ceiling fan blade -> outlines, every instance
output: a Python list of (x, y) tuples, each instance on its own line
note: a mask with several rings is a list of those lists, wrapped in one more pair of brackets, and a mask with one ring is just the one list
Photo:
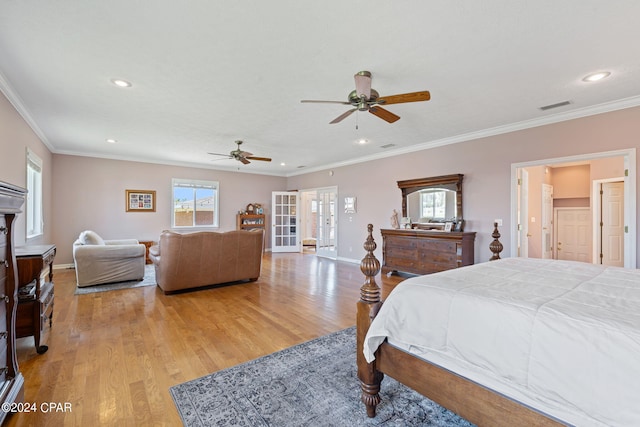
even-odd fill
[(301, 103), (322, 103), (335, 104), (350, 105), (350, 103), (349, 102), (341, 101), (336, 101), (316, 100), (301, 100)]
[(208, 152), (207, 154), (219, 156), (223, 156), (229, 158), (233, 158), (228, 154), (214, 153)]
[(243, 157), (238, 157), (237, 160), (244, 164), (245, 164), (245, 165), (250, 163), (250, 161)]
[(378, 106), (372, 106), (369, 110), (370, 113), (388, 122), (389, 123), (393, 123), (401, 118), (400, 117), (391, 112)]
[(262, 157), (250, 156), (246, 156), (246, 159), (261, 161), (271, 162), (273, 160), (270, 158)]
[(342, 114), (330, 122), (330, 124), (335, 124), (340, 122), (347, 117), (357, 110), (357, 108), (356, 108), (349, 110)]
[(367, 71), (361, 71), (354, 75), (357, 94), (359, 98), (363, 97), (368, 100), (371, 95), (371, 73)]
[(254, 154), (246, 151), (240, 151), (235, 154), (236, 155), (239, 157), (249, 157), (253, 155)]
[(416, 102), (422, 101), (426, 101), (430, 100), (430, 91), (420, 91), (422, 92), (417, 92), (380, 97), (378, 103), (385, 105), (401, 103)]

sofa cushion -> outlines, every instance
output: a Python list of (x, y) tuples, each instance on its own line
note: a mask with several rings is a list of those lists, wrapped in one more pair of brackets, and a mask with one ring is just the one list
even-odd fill
[(93, 231), (89, 230), (85, 230), (80, 234), (79, 238), (80, 242), (84, 245), (105, 245), (104, 241), (98, 234)]

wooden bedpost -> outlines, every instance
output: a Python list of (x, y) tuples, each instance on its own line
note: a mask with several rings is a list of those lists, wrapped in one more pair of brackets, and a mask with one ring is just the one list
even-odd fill
[(493, 255), (490, 259), (490, 261), (496, 260), (500, 259), (500, 254), (503, 249), (503, 246), (499, 239), (501, 236), (498, 229), (498, 223), (494, 221), (494, 230), (492, 234), (493, 240), (489, 247)]
[(367, 414), (370, 418), (375, 416), (376, 407), (380, 400), (379, 392), (383, 374), (376, 369), (376, 362), (367, 363), (363, 354), (364, 339), (371, 323), (377, 314), (382, 304), (381, 297), (381, 290), (374, 279), (380, 270), (380, 263), (373, 253), (377, 246), (372, 235), (374, 225), (368, 224), (368, 235), (363, 246), (367, 253), (361, 262), (360, 267), (365, 277), (365, 281), (360, 290), (360, 299), (357, 304), (356, 334), (357, 342), (357, 358), (358, 376), (360, 380), (362, 392), (361, 398), (367, 409)]

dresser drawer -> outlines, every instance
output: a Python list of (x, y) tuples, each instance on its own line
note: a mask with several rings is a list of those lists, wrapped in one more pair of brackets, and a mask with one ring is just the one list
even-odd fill
[(418, 247), (418, 242), (415, 238), (401, 237), (394, 236), (385, 238), (384, 242), (385, 248), (399, 248), (414, 249)]
[(453, 241), (443, 240), (428, 239), (420, 241), (418, 246), (420, 250), (436, 251), (443, 252), (455, 252), (456, 250), (457, 242)]
[(410, 258), (415, 259), (417, 254), (416, 250), (411, 248), (395, 247), (388, 247), (385, 251), (385, 256), (389, 258)]

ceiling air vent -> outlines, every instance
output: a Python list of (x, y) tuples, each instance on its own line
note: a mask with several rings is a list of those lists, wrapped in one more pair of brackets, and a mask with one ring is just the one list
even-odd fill
[(383, 148), (385, 149), (388, 148), (395, 146), (395, 144), (391, 143), (389, 144), (387, 144), (380, 147)]
[(563, 101), (561, 102), (540, 107), (538, 108), (543, 111), (544, 111), (569, 105), (571, 104), (571, 101)]

